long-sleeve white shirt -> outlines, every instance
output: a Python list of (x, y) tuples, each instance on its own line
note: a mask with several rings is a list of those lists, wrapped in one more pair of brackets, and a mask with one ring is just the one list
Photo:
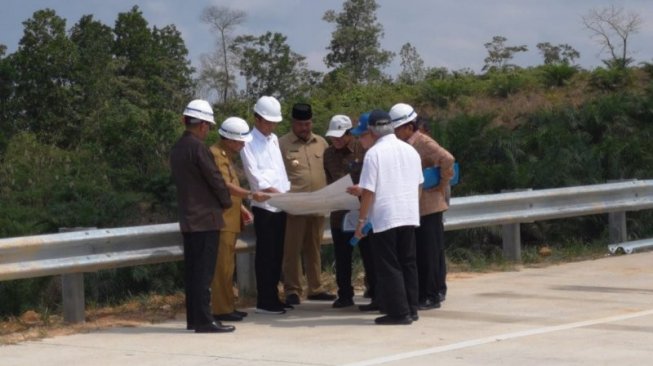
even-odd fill
[[(277, 136), (273, 132), (268, 136), (263, 135), (258, 129), (253, 128), (252, 133), (253, 138), (250, 142), (246, 143), (240, 154), (246, 176), (252, 191), (258, 191), (273, 187), (283, 193), (291, 189), (282, 157)], [(281, 211), (265, 202), (258, 202), (252, 201), (251, 205), (273, 212)]]

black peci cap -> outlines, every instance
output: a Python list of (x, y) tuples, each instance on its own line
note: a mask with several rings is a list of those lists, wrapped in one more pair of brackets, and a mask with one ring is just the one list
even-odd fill
[(310, 104), (304, 103), (297, 103), (293, 106), (292, 113), (292, 117), (293, 119), (303, 121), (312, 119), (312, 109)]

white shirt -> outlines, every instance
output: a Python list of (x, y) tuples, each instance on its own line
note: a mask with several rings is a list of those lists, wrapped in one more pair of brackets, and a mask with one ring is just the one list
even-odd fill
[(367, 151), (364, 160), (359, 186), (375, 193), (374, 200), (369, 210), (368, 217), (375, 233), (402, 226), (419, 226), (419, 186), (423, 181), (420, 156), (412, 146), (396, 138), (393, 133), (382, 137)]
[[(251, 191), (258, 191), (273, 187), (283, 194), (290, 189), (290, 183), (287, 176), (281, 153), (277, 136), (273, 132), (268, 136), (263, 135), (258, 129), (254, 128), (252, 132), (253, 139), (245, 145), (240, 154), (246, 176), (248, 180)], [(273, 212), (281, 211), (265, 202), (252, 201), (251, 205)]]

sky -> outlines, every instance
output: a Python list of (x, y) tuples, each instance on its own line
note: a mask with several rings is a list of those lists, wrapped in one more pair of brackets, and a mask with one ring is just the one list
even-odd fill
[[(385, 30), (380, 47), (398, 54), (385, 72), (394, 76), (400, 71), (398, 52), (403, 44), (411, 42), (428, 67), (445, 67), (450, 70), (470, 69), (479, 73), (487, 55), (484, 45), (498, 35), (505, 37), (507, 45), (527, 45), (528, 51), (514, 57), (513, 63), (525, 67), (542, 64), (542, 57), (536, 47), (536, 43), (568, 44), (580, 52), (580, 57), (576, 62), (584, 68), (591, 69), (602, 65), (601, 60), (607, 57), (582, 24), (582, 17), (591, 9), (611, 5), (622, 7), (628, 12), (636, 12), (643, 21), (639, 32), (631, 36), (629, 48), (636, 62), (653, 62), (653, 0), (389, 0), (376, 0), (380, 7), (377, 11), (377, 18)], [(0, 44), (6, 45), (10, 54), (16, 50), (23, 31), (22, 22), (30, 18), (36, 10), (50, 8), (67, 21), (68, 30), (84, 15), (93, 14), (95, 18), (112, 27), (119, 13), (128, 11), (137, 4), (150, 25), (159, 27), (174, 24), (182, 34), (193, 66), (199, 67), (200, 55), (210, 53), (215, 47), (215, 34), (199, 19), (202, 9), (211, 5), (218, 5), (246, 11), (247, 21), (236, 29), (234, 34), (260, 35), (268, 31), (284, 33), (292, 50), (306, 57), (310, 70), (329, 71), (323, 61), (335, 25), (321, 20), (325, 11), (331, 9), (340, 13), (344, 0), (198, 0), (189, 1), (168, 0), (3, 0), (0, 15)]]

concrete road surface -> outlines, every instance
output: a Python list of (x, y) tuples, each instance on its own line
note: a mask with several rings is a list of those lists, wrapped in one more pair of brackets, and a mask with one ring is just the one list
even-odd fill
[[(286, 315), (257, 315), (252, 310), (244, 322), (236, 323), (237, 332), (229, 334), (196, 334), (186, 331), (183, 320), (133, 328), (117, 328), (0, 347), (0, 365), (66, 365), (246, 365), (261, 366), (298, 365), (627, 365), (653, 365), (653, 252), (649, 252), (512, 272), (481, 274), (452, 274), (449, 294), (441, 309), (420, 312), (420, 320), (408, 326), (377, 326), (372, 321), (378, 314), (361, 314), (356, 308), (332, 309), (330, 303), (307, 301)], [(357, 298), (357, 303), (365, 303), (365, 299)]]

